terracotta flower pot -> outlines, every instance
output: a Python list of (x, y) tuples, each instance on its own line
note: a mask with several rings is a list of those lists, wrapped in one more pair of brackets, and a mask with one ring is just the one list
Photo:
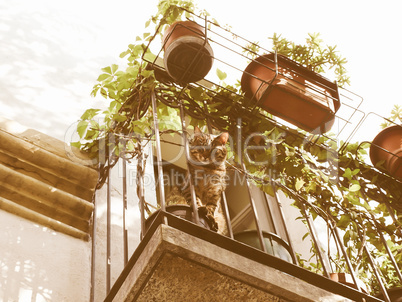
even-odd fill
[[(180, 204), (176, 204), (178, 205), (170, 205), (166, 206), (166, 212), (173, 214), (183, 219), (190, 221), (192, 221), (192, 210), (190, 206), (188, 205)], [(155, 212), (150, 216), (148, 218), (145, 222), (145, 229), (144, 234), (145, 234), (155, 219), (157, 214), (159, 213), (159, 210)], [(201, 226), (207, 229), (211, 229), (211, 228), (205, 216), (206, 215), (199, 215), (199, 219), (200, 223)]]
[(275, 54), (271, 53), (266, 55), (261, 56), (251, 62), (244, 71), (241, 81), (241, 86), (246, 96), (256, 102), (256, 105), (273, 114), (291, 123), (304, 130), (314, 133), (322, 133), (330, 130), (334, 122), (335, 114), (340, 106), (339, 96), (337, 84), (332, 82), (282, 55), (277, 55), (277, 66), (275, 62)]
[(191, 21), (178, 21), (169, 26), (165, 32), (162, 40), (164, 52), (164, 65), (169, 75), (178, 83), (187, 83), (196, 82), (202, 79), (207, 75), (211, 68), (213, 63), (213, 52), (211, 47), (205, 37), (205, 28), (196, 23)]
[[(285, 241), (275, 234), (266, 232), (263, 232), (263, 235), (266, 251), (269, 254), (275, 256), (291, 263), (295, 263), (295, 258), (294, 260), (291, 254), (289, 245)], [(262, 250), (259, 239), (258, 234), (256, 230), (248, 230), (234, 234), (234, 239), (256, 248)]]
[[(338, 282), (351, 287), (354, 288), (356, 288), (356, 286), (351, 275), (347, 273), (330, 273), (330, 279), (334, 281)], [(357, 279), (357, 284), (358, 282), (359, 287), (363, 292), (368, 293), (368, 291), (367, 287), (361, 280)]]
[(382, 130), (374, 139), (370, 147), (370, 159), (375, 167), (380, 161), (384, 161), (383, 168), (392, 176), (402, 179), (402, 125), (393, 125)]

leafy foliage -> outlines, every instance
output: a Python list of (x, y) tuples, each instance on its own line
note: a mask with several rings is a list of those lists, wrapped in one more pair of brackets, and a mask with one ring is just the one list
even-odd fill
[(350, 79), (347, 75), (347, 72), (345, 66), (347, 60), (337, 53), (336, 46), (324, 46), (319, 33), (309, 33), (305, 45), (297, 44), (282, 37), (275, 33), (271, 38), (273, 45), (273, 49), (277, 51), (278, 53), (286, 56), (299, 63), (305, 67), (317, 73), (322, 73), (334, 68), (334, 72), (339, 86), (350, 85)]
[(402, 122), (402, 106), (398, 105), (394, 105), (394, 106), (388, 119), (383, 123), (381, 125), (382, 128), (385, 128), (395, 123), (398, 124), (398, 123), (401, 124)]
[[(362, 159), (367, 152), (367, 145), (349, 144), (339, 153), (336, 142), (329, 137), (322, 136), (314, 139), (298, 131), (279, 125), (266, 112), (250, 111), (243, 105), (243, 97), (238, 88), (224, 84), (227, 74), (218, 69), (216, 73), (222, 85), (207, 89), (196, 85), (178, 86), (148, 66), (144, 58), (149, 61), (155, 57), (147, 47), (147, 43), (163, 31), (165, 26), (183, 18), (191, 18), (196, 8), (192, 1), (180, 0), (161, 0), (158, 5), (156, 14), (147, 21), (146, 27), (155, 24), (155, 36), (147, 33), (137, 39), (120, 56), (127, 59), (127, 67), (122, 70), (116, 64), (103, 68), (91, 95), (101, 94), (109, 103), (107, 110), (89, 109), (82, 115), (77, 128), (81, 140), (74, 144), (98, 159), (101, 177), (100, 186), (106, 179), (108, 170), (114, 165), (119, 157), (133, 158), (141, 154), (142, 146), (154, 138), (154, 123), (151, 102), (153, 95), (158, 99), (157, 114), (161, 131), (167, 133), (181, 132), (180, 109), (184, 110), (190, 125), (210, 125), (216, 129), (234, 134), (237, 130), (239, 120), (241, 116), (242, 142), (254, 135), (249, 148), (234, 142), (230, 149), (231, 163), (234, 167), (241, 157), (245, 159), (247, 175), (267, 193), (272, 194), (275, 186), (295, 200), (295, 205), (301, 209), (306, 208), (312, 219), (322, 218), (333, 236), (335, 226), (340, 230), (347, 254), (354, 264), (354, 268), (376, 290), (378, 285), (369, 269), (368, 256), (374, 258), (389, 286), (397, 283), (396, 275), (386, 256), (387, 250), (377, 234), (381, 231), (398, 264), (402, 265), (402, 227), (399, 220), (402, 216), (402, 195), (400, 182), (366, 164)], [(334, 47), (323, 47), (318, 34), (310, 35), (305, 46), (297, 45), (275, 34), (272, 39), (276, 50), (316, 72), (324, 72), (328, 68), (334, 68), (340, 84), (349, 84), (344, 65), (347, 61), (337, 54)], [(336, 257), (332, 257), (336, 270), (346, 269), (343, 255), (338, 252)], [(322, 264), (299, 260), (311, 269), (322, 274)], [(254, 56), (259, 50), (258, 44), (251, 44), (245, 51)], [(396, 106), (390, 119), (401, 119), (400, 107)], [(235, 150), (243, 150), (240, 155)], [(314, 246), (313, 253), (318, 254)], [(199, 14), (208, 15), (205, 11)]]

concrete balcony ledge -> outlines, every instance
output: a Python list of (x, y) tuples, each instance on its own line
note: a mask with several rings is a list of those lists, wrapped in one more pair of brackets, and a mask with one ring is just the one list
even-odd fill
[(0, 118), (0, 208), (4, 210), (66, 234), (82, 239), (88, 239), (88, 234), (90, 230), (90, 220), (94, 207), (92, 199), (98, 178), (98, 171), (87, 164), (92, 161), (76, 149), (73, 155), (66, 152), (73, 149), (61, 141), (34, 130), (26, 128), (10, 120)]
[[(111, 290), (105, 301), (109, 302), (148, 301), (301, 301), (343, 301), (361, 301), (360, 293), (350, 288), (313, 273), (225, 237), (203, 229), (186, 221), (182, 221), (187, 231), (180, 230), (176, 227), (180, 222), (174, 227), (163, 224), (155, 226), (148, 232)], [(366, 295), (366, 301), (379, 301)], [(180, 218), (169, 217), (169, 222), (174, 221)], [(346, 298), (341, 292), (352, 298)], [(326, 291), (325, 286), (332, 289)], [(294, 269), (295, 273), (289, 274)]]

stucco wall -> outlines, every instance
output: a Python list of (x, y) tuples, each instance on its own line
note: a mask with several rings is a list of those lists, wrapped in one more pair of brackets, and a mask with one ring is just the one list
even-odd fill
[(0, 301), (8, 302), (13, 301), (32, 301), (36, 302), (49, 301), (72, 302), (89, 301), (90, 287), (90, 267), (91, 243), (56, 232), (4, 211), (0, 211)]
[[(0, 164), (2, 168), (0, 184), (0, 301), (36, 302), (49, 301), (72, 302), (89, 301), (91, 274), (91, 242), (87, 240), (90, 232), (90, 219), (92, 212), (85, 214), (83, 207), (78, 207), (72, 218), (84, 219), (88, 227), (85, 232), (74, 228), (61, 219), (67, 213), (59, 211), (73, 199), (83, 201), (79, 196), (88, 191), (86, 203), (93, 208), (91, 197), (98, 178), (97, 171), (79, 164), (79, 156), (73, 160), (72, 155), (68, 156), (63, 142), (14, 122), (0, 118), (0, 132), (2, 136), (2, 145), (0, 149)], [(79, 182), (81, 186), (74, 191), (67, 184), (75, 177), (83, 177)], [(60, 199), (57, 195), (63, 195), (68, 199)], [(7, 150), (11, 146), (17, 146), (12, 150)], [(85, 185), (89, 180), (93, 184)], [(75, 236), (77, 232), (84, 236)]]

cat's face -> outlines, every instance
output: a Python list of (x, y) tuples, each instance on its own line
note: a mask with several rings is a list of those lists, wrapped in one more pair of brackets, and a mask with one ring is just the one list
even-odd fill
[(227, 131), (215, 137), (201, 132), (199, 128), (195, 126), (194, 136), (190, 142), (190, 153), (191, 159), (198, 163), (203, 164), (212, 164), (218, 165), (225, 161), (227, 153), (226, 144), (228, 139), (228, 135)]

